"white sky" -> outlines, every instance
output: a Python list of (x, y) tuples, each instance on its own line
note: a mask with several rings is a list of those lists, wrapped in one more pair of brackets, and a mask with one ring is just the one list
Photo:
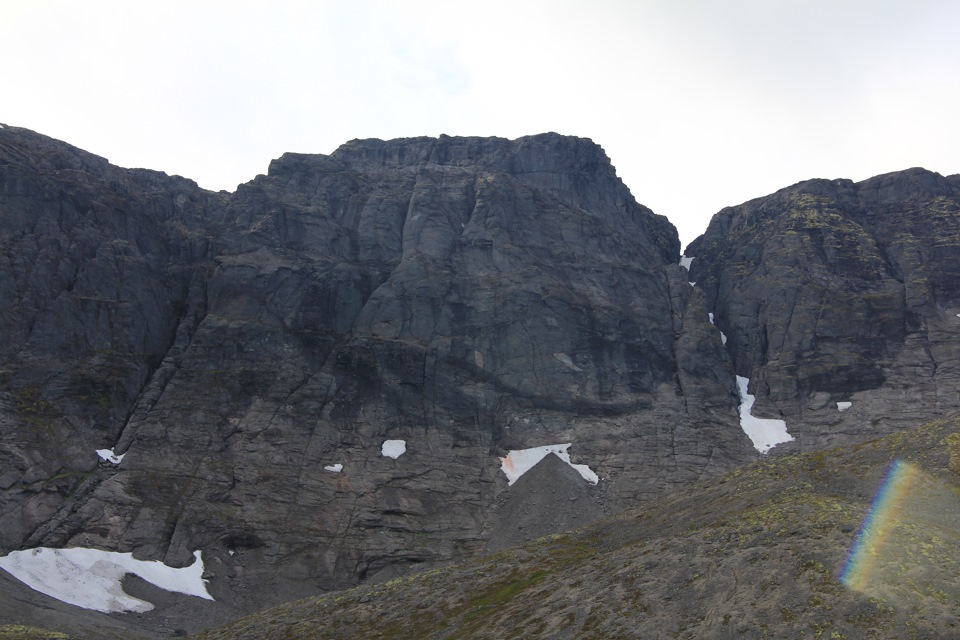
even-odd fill
[(549, 131), (591, 138), (603, 146), (638, 201), (671, 218), (685, 244), (702, 232), (714, 212), (810, 177), (862, 179), (918, 165), (945, 174), (960, 173), (960, 3), (953, 0), (556, 0), (272, 2), (139, 2), (0, 0), (0, 58), (4, 61), (0, 95), (0, 122), (34, 129), (103, 156), (122, 166), (140, 166), (188, 176), (205, 188), (229, 190), (263, 172), (271, 160), (286, 151), (329, 153), (348, 139), (446, 134), (515, 137)]

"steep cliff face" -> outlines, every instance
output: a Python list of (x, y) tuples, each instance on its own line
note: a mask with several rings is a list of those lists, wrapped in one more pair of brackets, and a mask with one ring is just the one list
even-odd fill
[(718, 213), (703, 236), (690, 245), (691, 277), (703, 289), (718, 326), (728, 337), (727, 347), (739, 375), (751, 378), (759, 412), (784, 417), (799, 446), (814, 448), (902, 428), (960, 408), (960, 244), (960, 176), (945, 177), (919, 168), (860, 181), (813, 179)]
[[(703, 291), (689, 286), (673, 225), (636, 203), (599, 147), (589, 141), (549, 134), (515, 140), (460, 138), (350, 141), (330, 156), (287, 154), (233, 194), (204, 192), (185, 179), (109, 166), (104, 160), (32, 133), (0, 128), (4, 265), (0, 309), (4, 348), (2, 410), (4, 514), (0, 547), (83, 546), (121, 550), (182, 567), (203, 549), (213, 595), (239, 610), (481, 551), (490, 540), (512, 540), (530, 482), (508, 486), (499, 462), (509, 451), (569, 442), (572, 463), (588, 465), (601, 479), (551, 503), (556, 528), (623, 507), (754, 458), (755, 452), (737, 425), (734, 371), (716, 328), (709, 324)], [(119, 464), (97, 461), (98, 447), (126, 455)]]
[(142, 400), (141, 391), (176, 341), (178, 326), (196, 320), (186, 315), (191, 297), (203, 297), (204, 279), (201, 273), (210, 256), (223, 202), (220, 195), (202, 192), (190, 181), (149, 171), (117, 169), (105, 160), (26, 130), (7, 127), (0, 129), (0, 347), (0, 481), (3, 522), (0, 544), (9, 549), (28, 542), (32, 534), (71, 502), (96, 466), (92, 451), (114, 445), (131, 409)]
[[(960, 410), (960, 178), (914, 169), (861, 182), (813, 180), (717, 213), (706, 233), (689, 247), (690, 273), (680, 266), (677, 234), (667, 220), (636, 203), (599, 146), (587, 140), (550, 134), (514, 139), (450, 137), (351, 141), (329, 156), (286, 154), (233, 194), (206, 192), (184, 178), (111, 166), (106, 160), (24, 129), (0, 127), (0, 554), (19, 549), (77, 546), (132, 552), (183, 567), (202, 551), (214, 604), (148, 591), (160, 608), (148, 625), (234, 615), (289, 598), (381, 579), (586, 523), (759, 457), (740, 425), (736, 376), (749, 377), (755, 416), (782, 417), (795, 441), (774, 448), (775, 453), (855, 441)], [(0, 614), (34, 598), (19, 585)], [(554, 452), (517, 480), (548, 444)]]

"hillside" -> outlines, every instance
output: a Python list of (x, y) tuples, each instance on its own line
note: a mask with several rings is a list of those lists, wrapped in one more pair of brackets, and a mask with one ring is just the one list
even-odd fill
[[(199, 635), (204, 640), (235, 638), (807, 638), (953, 638), (959, 633), (960, 586), (955, 579), (960, 566), (960, 418), (953, 417), (852, 447), (784, 457), (751, 465), (579, 530), (548, 536), (509, 550), (458, 565), (284, 605)], [(894, 460), (916, 466), (914, 478), (899, 499), (896, 513), (882, 521), (883, 536), (859, 566), (870, 578), (847, 586), (839, 579), (875, 494)]]

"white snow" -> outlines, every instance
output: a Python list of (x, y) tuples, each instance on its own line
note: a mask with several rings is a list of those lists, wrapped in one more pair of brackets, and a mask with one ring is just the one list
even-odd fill
[(842, 412), (848, 409), (852, 406), (852, 402), (846, 401), (844, 402), (836, 402), (838, 411)]
[(403, 440), (386, 440), (382, 445), (381, 452), (382, 456), (396, 459), (405, 453), (406, 449), (406, 442)]
[(339, 463), (336, 464), (324, 466), (324, 470), (333, 472), (338, 473), (342, 471), (343, 465)]
[(102, 460), (110, 462), (114, 464), (119, 464), (123, 458), (127, 454), (115, 455), (113, 449), (101, 449), (96, 451), (97, 454)]
[(679, 262), (679, 266), (683, 267), (689, 271), (691, 263), (692, 263), (693, 257), (682, 256)]
[(712, 324), (714, 324), (714, 317), (715, 317), (713, 313), (708, 313), (709, 322)]
[(695, 287), (696, 286), (696, 282), (688, 282), (688, 283), (691, 287)]
[(69, 604), (106, 613), (127, 611), (144, 612), (152, 610), (155, 606), (149, 602), (130, 596), (123, 591), (121, 581), (126, 574), (133, 573), (162, 589), (213, 600), (207, 591), (203, 574), (203, 564), (200, 550), (194, 553), (195, 560), (192, 565), (182, 568), (169, 567), (158, 561), (142, 561), (134, 559), (132, 553), (123, 553), (84, 548), (54, 549), (50, 548), (35, 548), (11, 553), (0, 559), (0, 567), (35, 590)]
[(513, 484), (516, 480), (542, 460), (547, 455), (554, 453), (579, 473), (584, 479), (593, 484), (599, 483), (599, 477), (586, 464), (571, 464), (568, 450), (572, 443), (561, 444), (547, 445), (521, 450), (511, 450), (506, 457), (501, 458), (501, 469), (508, 479), (508, 486)]
[(727, 343), (727, 338), (723, 332), (721, 331), (720, 330), (720, 335), (723, 346), (724, 345)]
[(785, 421), (777, 419), (765, 419), (753, 417), (750, 412), (755, 401), (755, 396), (748, 393), (749, 379), (741, 376), (735, 376), (741, 401), (740, 408), (740, 421), (742, 429), (751, 440), (755, 448), (761, 453), (766, 453), (773, 447), (779, 444), (792, 441), (793, 437), (787, 432)]

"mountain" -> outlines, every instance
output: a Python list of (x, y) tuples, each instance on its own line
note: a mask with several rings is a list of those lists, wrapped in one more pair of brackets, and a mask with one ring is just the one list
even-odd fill
[[(691, 277), (704, 292), (717, 325), (728, 338), (727, 349), (739, 375), (751, 378), (761, 411), (784, 418), (799, 447), (810, 449), (856, 440), (865, 433), (888, 433), (960, 409), (960, 314), (960, 175), (944, 177), (922, 169), (912, 169), (855, 183), (848, 180), (810, 180), (717, 213), (705, 233), (686, 249), (692, 257)], [(852, 402), (847, 410), (838, 413), (837, 402)]]
[[(704, 296), (686, 283), (673, 225), (636, 203), (597, 144), (550, 133), (517, 140), (462, 138), (351, 141), (330, 156), (287, 154), (233, 194), (205, 192), (183, 178), (114, 167), (102, 159), (27, 130), (0, 128), (4, 264), (2, 451), (2, 549), (83, 547), (134, 552), (137, 558), (185, 568), (202, 549), (211, 593), (225, 615), (475, 554), (491, 540), (512, 540), (499, 514), (522, 509), (523, 483), (513, 489), (499, 467), (510, 452), (568, 443), (571, 463), (585, 465), (603, 481), (575, 489), (593, 503), (567, 501), (557, 526), (581, 522), (579, 514), (609, 513), (756, 458), (749, 442), (735, 426), (737, 401), (733, 372), (704, 308)], [(387, 441), (405, 449), (397, 458), (382, 455)]]
[(682, 260), (674, 226), (635, 201), (600, 147), (588, 140), (549, 133), (516, 139), (448, 137), (350, 141), (329, 155), (286, 154), (233, 193), (205, 191), (185, 178), (110, 165), (106, 160), (28, 130), (2, 126), (0, 147), (0, 556), (30, 569), (42, 554), (69, 547), (135, 554), (129, 560), (106, 555), (96, 571), (130, 573), (133, 562), (154, 561), (191, 573), (211, 600), (175, 593), (143, 576), (126, 578), (123, 588), (156, 608), (100, 624), (101, 615), (43, 597), (0, 571), (5, 598), (0, 619), (42, 625), (37, 613), (98, 637), (151, 636), (220, 623), (269, 605), (448, 565), (646, 504), (692, 485), (768, 456), (858, 442), (958, 410), (952, 333), (960, 327), (956, 300), (958, 179), (915, 169), (858, 183), (811, 181), (719, 213)]

